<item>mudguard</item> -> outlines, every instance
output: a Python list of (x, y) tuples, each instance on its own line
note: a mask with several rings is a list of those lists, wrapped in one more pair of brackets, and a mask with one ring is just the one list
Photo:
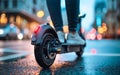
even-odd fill
[(57, 39), (58, 37), (55, 30), (48, 24), (41, 24), (43, 25), (38, 25), (40, 26), (40, 30), (36, 33), (33, 33), (31, 40), (31, 44), (34, 45), (40, 45), (40, 44), (43, 39), (44, 34), (49, 33), (53, 34)]

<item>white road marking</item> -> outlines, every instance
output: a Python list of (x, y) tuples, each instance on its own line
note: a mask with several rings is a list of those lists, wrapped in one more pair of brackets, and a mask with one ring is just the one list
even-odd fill
[(6, 48), (2, 49), (0, 49), (0, 52), (5, 52), (18, 53), (22, 52), (26, 52), (28, 51), (20, 50), (15, 50), (11, 49), (13, 50)]
[[(6, 48), (2, 49), (1, 47), (0, 52), (0, 54), (4, 53), (3, 54), (6, 52), (14, 53), (6, 56), (2, 56), (0, 57), (0, 61), (8, 60), (17, 58), (26, 56), (30, 54), (32, 54), (32, 53), (27, 51), (21, 50), (13, 50)], [(111, 56), (109, 57), (115, 56), (119, 57), (120, 55), (120, 53), (89, 53), (85, 52), (84, 54), (83, 52), (83, 57), (86, 56)], [(69, 55), (69, 54), (75, 56), (75, 53), (73, 52), (71, 53), (65, 53), (66, 56), (66, 54)]]
[(83, 56), (120, 56), (120, 53), (94, 53), (96, 54), (90, 53), (83, 53)]
[[(28, 55), (32, 53), (27, 51), (23, 51), (23, 50), (11, 50), (11, 49), (7, 49), (8, 48), (0, 49), (0, 53), (1, 55), (4, 54), (5, 52), (14, 53), (6, 56), (2, 56), (0, 57), (0, 61), (9, 60), (9, 59), (15, 59), (15, 58), (23, 57)], [(15, 53), (15, 54), (14, 54)]]

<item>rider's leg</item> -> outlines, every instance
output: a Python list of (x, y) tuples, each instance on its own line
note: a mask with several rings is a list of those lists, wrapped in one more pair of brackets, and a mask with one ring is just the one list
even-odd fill
[(85, 42), (79, 35), (77, 31), (78, 20), (79, 18), (78, 19), (79, 11), (79, 0), (65, 0), (66, 2), (66, 6), (68, 19), (69, 31), (67, 42), (67, 43), (76, 44), (84, 44)]
[(60, 41), (63, 42), (64, 42), (64, 38), (63, 27), (63, 23), (61, 11), (60, 1), (62, 0), (46, 0), (48, 9), (53, 23), (58, 35)]

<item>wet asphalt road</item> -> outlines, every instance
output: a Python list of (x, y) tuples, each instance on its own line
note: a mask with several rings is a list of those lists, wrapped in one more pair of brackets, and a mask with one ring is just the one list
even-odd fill
[(120, 75), (120, 40), (103, 40), (99, 41), (95, 40), (93, 41), (87, 40), (87, 45), (85, 49), (85, 51), (82, 57), (80, 58), (78, 58), (74, 52), (72, 53), (61, 54), (57, 55), (56, 59), (53, 65), (48, 69), (42, 69), (36, 62), (34, 56), (33, 46), (30, 43), (30, 41), (5, 41), (7, 42), (0, 41), (0, 75)]

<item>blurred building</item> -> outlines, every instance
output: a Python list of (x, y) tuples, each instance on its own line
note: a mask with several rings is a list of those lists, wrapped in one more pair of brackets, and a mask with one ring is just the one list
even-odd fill
[[(94, 28), (96, 28), (98, 31), (98, 33), (102, 34), (104, 38), (119, 38), (120, 34), (120, 22), (119, 24), (120, 20), (118, 20), (120, 14), (119, 9), (120, 11), (119, 7), (120, 9), (120, 1), (118, 0), (96, 0), (95, 7), (95, 13)], [(102, 27), (105, 26), (106, 24), (106, 32), (105, 30), (104, 32), (105, 28)]]
[(47, 15), (48, 17), (47, 8), (45, 2), (45, 0), (0, 0), (0, 25), (5, 25), (9, 23), (13, 23), (18, 27), (21, 29), (26, 28), (27, 28), (31, 31), (32, 31), (34, 27), (38, 24), (44, 23), (46, 20)]
[(107, 10), (106, 0), (96, 0), (95, 3), (95, 24), (97, 27), (101, 26), (102, 21), (104, 17)]

